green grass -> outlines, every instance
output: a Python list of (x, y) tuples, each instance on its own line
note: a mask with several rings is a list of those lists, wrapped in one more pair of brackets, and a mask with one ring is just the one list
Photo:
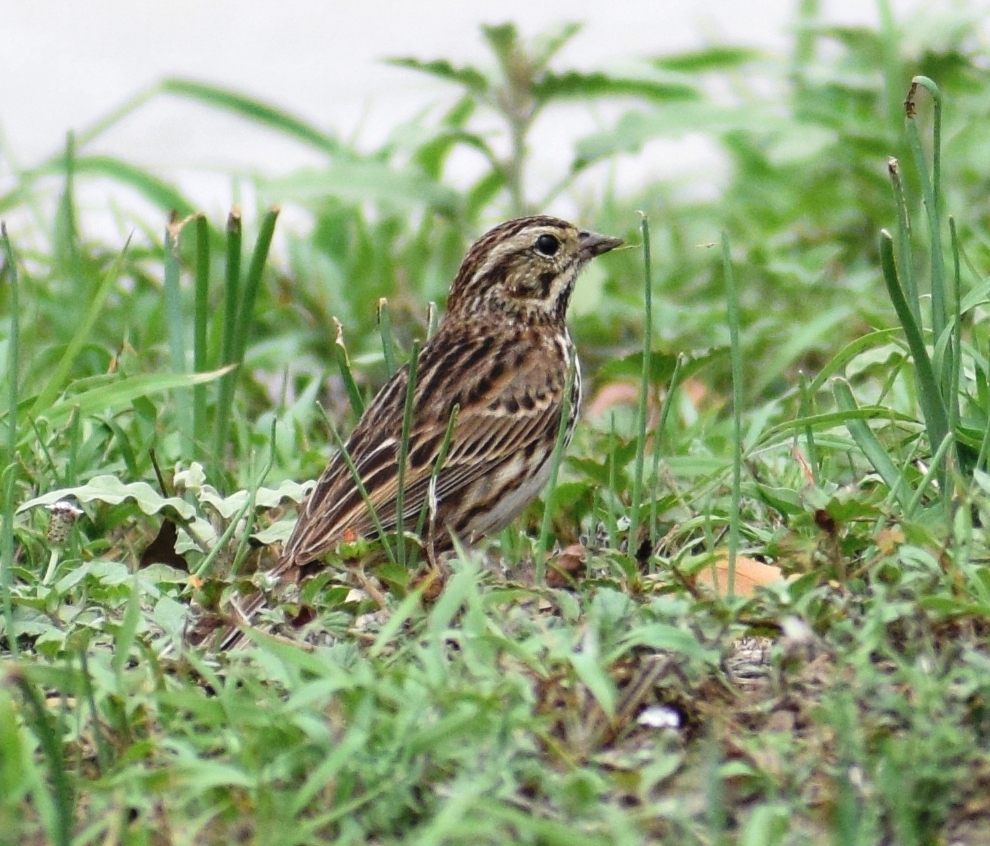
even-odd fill
[[(362, 151), (273, 105), (195, 81), (168, 79), (69, 139), (64, 154), (17, 172), (0, 199), (0, 215), (31, 222), (4, 239), (0, 295), (0, 372), (4, 372), (0, 645), (0, 843), (816, 844), (981, 844), (990, 841), (990, 468), (990, 240), (985, 138), (988, 48), (958, 8), (896, 23), (882, 2), (880, 29), (828, 27), (802, 2), (786, 62), (734, 45), (650, 59), (624, 75), (562, 69), (556, 54), (575, 30), (565, 25), (528, 42), (509, 24), (483, 30), (491, 61), (471, 66), (403, 59), (398, 64), (436, 77), (442, 103), (373, 152)], [(572, 323), (589, 395), (620, 390), (625, 399), (589, 404), (551, 487), (509, 531), (453, 558), (444, 592), (429, 601), (409, 565), (423, 556), (392, 537), (375, 567), (332, 566), (268, 607), (248, 649), (218, 657), (182, 645), (189, 605), (214, 610), (230, 592), (260, 588), (306, 488), (377, 388), (425, 339), (467, 244), (488, 224), (562, 196), (573, 197), (581, 222), (639, 245), (596, 261), (575, 293)], [(149, 165), (94, 155), (93, 142), (149, 99), (165, 95), (226, 111), (317, 150), (324, 165), (258, 184), (263, 204), (208, 221)], [(729, 173), (715, 200), (701, 200), (677, 181), (653, 183), (626, 197), (607, 187), (614, 160), (690, 130), (707, 134), (727, 156)], [(565, 102), (593, 109), (606, 100), (620, 112), (579, 143), (543, 196), (526, 179), (530, 131)], [(75, 202), (76, 185), (97, 175), (128, 186), (160, 209), (158, 220), (134, 220), (129, 244), (95, 243)], [(312, 218), (308, 236), (285, 232), (285, 253), (269, 255), (280, 204), (298, 204)], [(487, 164), (475, 183), (461, 192), (448, 184), (448, 158), (465, 146)], [(774, 563), (790, 580), (742, 591), (744, 561)], [(703, 580), (719, 561), (734, 567), (734, 592), (720, 597)], [(71, 496), (84, 514), (63, 530), (48, 506)]]

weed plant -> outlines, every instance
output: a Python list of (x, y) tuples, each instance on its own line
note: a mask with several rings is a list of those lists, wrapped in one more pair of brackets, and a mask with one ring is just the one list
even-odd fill
[[(482, 30), (491, 60), (474, 66), (399, 58), (398, 65), (434, 76), (450, 97), (370, 153), (271, 105), (197, 81), (166, 79), (93, 126), (70, 135), (62, 153), (14, 175), (0, 196), (0, 214), (34, 223), (3, 235), (0, 368), (4, 374), (0, 650), (0, 843), (137, 843), (926, 844), (990, 842), (990, 572), (985, 527), (990, 519), (990, 358), (986, 149), (988, 52), (973, 17), (953, 6), (898, 24), (881, 1), (879, 29), (827, 27), (804, 0), (786, 60), (735, 45), (646, 60), (627, 75), (558, 69), (558, 52), (576, 30), (567, 25), (526, 42), (510, 24)], [(209, 610), (231, 589), (257, 589), (307, 487), (374, 391), (428, 333), (467, 243), (488, 223), (565, 198), (578, 207), (574, 217), (639, 245), (588, 271), (574, 302), (574, 330), (593, 398), (552, 486), (510, 531), (454, 558), (444, 592), (429, 601), (412, 576), (416, 546), (393, 537), (387, 563), (367, 573), (339, 561), (270, 608), (249, 649), (213, 657), (183, 645), (190, 604)], [(260, 204), (211, 221), (149, 167), (99, 154), (101, 134), (156, 96), (204, 103), (311, 147), (326, 158), (320, 167), (257, 183)], [(704, 133), (726, 157), (727, 173), (710, 201), (671, 180), (623, 197), (607, 186), (612, 163), (688, 132)], [(578, 143), (549, 192), (537, 197), (526, 172), (531, 128), (566, 103), (591, 109), (618, 103), (615, 119)], [(78, 182), (97, 176), (129, 187), (160, 211), (160, 220), (135, 219), (126, 245), (93, 242), (75, 200)], [(280, 207), (291, 202), (310, 215), (308, 234), (285, 233), (286, 253), (270, 255)], [(482, 172), (465, 191), (450, 187), (449, 158), (464, 148), (481, 158)], [(745, 589), (753, 561), (775, 565), (788, 578)]]

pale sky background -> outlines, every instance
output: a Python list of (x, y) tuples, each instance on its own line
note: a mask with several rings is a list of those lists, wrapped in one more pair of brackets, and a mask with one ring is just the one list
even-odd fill
[[(585, 27), (556, 59), (555, 67), (622, 69), (638, 58), (725, 42), (760, 47), (785, 55), (797, 0), (664, 0), (603, 0), (466, 2), (462, 0), (330, 2), (307, 0), (173, 0), (166, 4), (127, 0), (0, 0), (0, 140), (0, 192), (11, 185), (10, 161), (27, 168), (62, 148), (67, 129), (81, 130), (162, 76), (175, 75), (221, 84), (270, 101), (318, 125), (358, 139), (361, 146), (371, 150), (397, 122), (432, 104), (453, 103), (454, 88), (412, 72), (383, 65), (384, 57), (448, 58), (456, 62), (489, 59), (478, 32), (478, 24), (514, 21), (526, 36), (560, 21), (581, 21)], [(221, 219), (231, 201), (231, 181), (225, 172), (236, 168), (275, 175), (318, 160), (314, 153), (247, 125), (177, 99), (158, 99), (85, 150), (116, 155), (175, 181), (212, 216)], [(688, 138), (652, 158), (647, 154), (622, 170), (621, 179), (633, 182), (659, 174), (705, 168), (707, 152), (702, 142)], [(554, 154), (592, 127), (563, 120), (534, 137), (534, 171), (552, 170)], [(827, 20), (846, 24), (877, 22), (877, 4), (853, 0), (822, 0)], [(89, 186), (83, 200), (97, 215), (108, 202), (103, 187)], [(899, 20), (921, 4), (916, 0), (890, 0)]]

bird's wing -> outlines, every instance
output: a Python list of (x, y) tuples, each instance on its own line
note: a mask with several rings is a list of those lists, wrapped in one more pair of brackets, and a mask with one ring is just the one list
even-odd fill
[[(423, 507), (453, 406), (460, 406), (450, 445), (436, 484), (437, 500), (451, 502), (515, 457), (551, 448), (557, 431), (566, 370), (560, 345), (542, 344), (522, 334), (499, 341), (480, 333), (465, 332), (442, 337), (443, 345), (428, 343), (421, 352), (404, 484), (403, 517), (405, 527), (413, 528)], [(346, 447), (384, 531), (395, 530), (399, 443), (408, 372), (404, 367), (386, 384), (366, 411)], [(341, 454), (336, 454), (321, 476), (283, 553), (284, 569), (318, 559), (343, 539), (372, 535), (376, 528), (363, 496)]]

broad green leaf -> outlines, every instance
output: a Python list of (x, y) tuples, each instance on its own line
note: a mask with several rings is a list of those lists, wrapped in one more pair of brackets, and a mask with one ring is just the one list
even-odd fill
[(193, 506), (178, 497), (163, 497), (148, 483), (139, 481), (126, 484), (115, 476), (107, 475), (100, 475), (79, 486), (52, 491), (27, 501), (18, 508), (18, 514), (34, 507), (50, 505), (68, 497), (73, 497), (83, 503), (96, 501), (114, 505), (130, 500), (135, 502), (143, 513), (150, 515), (161, 513), (167, 509), (171, 509), (185, 520), (192, 519), (195, 514)]
[(187, 615), (189, 611), (188, 606), (169, 597), (163, 595), (157, 601), (152, 611), (151, 617), (174, 641), (181, 641)]

